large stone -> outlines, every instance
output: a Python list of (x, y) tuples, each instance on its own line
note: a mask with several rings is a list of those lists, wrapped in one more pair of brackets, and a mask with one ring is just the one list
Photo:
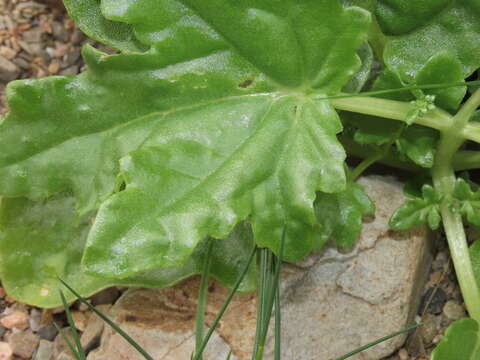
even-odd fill
[[(364, 229), (357, 244), (351, 249), (325, 248), (321, 253), (313, 254), (296, 264), (285, 264), (282, 271), (282, 358), (300, 360), (327, 359), (335, 358), (355, 348), (401, 329), (412, 323), (419, 304), (421, 290), (426, 279), (431, 258), (429, 232), (423, 227), (404, 232), (391, 231), (388, 227), (388, 220), (394, 210), (400, 206), (404, 199), (400, 183), (392, 178), (370, 176), (360, 180), (377, 207), (376, 215), (365, 219)], [(194, 347), (194, 321), (198, 288), (198, 278), (194, 278), (172, 288), (159, 290), (133, 289), (126, 292), (112, 308), (112, 318), (158, 360), (188, 359)], [(230, 348), (234, 351), (234, 359), (249, 359), (255, 335), (256, 294), (238, 294), (234, 299), (218, 327), (203, 359), (225, 359)], [(107, 328), (103, 334), (101, 347), (89, 355), (89, 360), (105, 360), (109, 359), (130, 360), (143, 359), (120, 336)], [(352, 358), (358, 360), (377, 360), (389, 355), (404, 343), (405, 336), (399, 336)], [(206, 319), (208, 325), (220, 307), (228, 291), (213, 281), (210, 285)], [(273, 338), (269, 337), (264, 359), (272, 359)]]

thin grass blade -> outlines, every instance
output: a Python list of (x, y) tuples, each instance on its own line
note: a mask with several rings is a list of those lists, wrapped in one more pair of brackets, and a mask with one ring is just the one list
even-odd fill
[(72, 335), (76, 345), (78, 355), (80, 360), (84, 360), (86, 359), (86, 355), (84, 350), (81, 344), (80, 337), (77, 330), (75, 323), (72, 318), (68, 303), (67, 303), (66, 299), (62, 290), (60, 290), (60, 295), (66, 315), (68, 323), (72, 333)]
[(480, 79), (475, 81), (461, 82), (456, 82), (440, 84), (435, 84), (415, 85), (407, 86), (400, 88), (372, 91), (365, 92), (352, 94), (339, 95), (331, 96), (323, 98), (323, 100), (336, 99), (355, 97), (362, 97), (375, 96), (408, 91), (419, 90), (442, 89), (450, 88), (454, 87), (473, 86), (480, 86)]
[[(205, 260), (204, 265), (202, 270), (202, 274), (199, 292), (196, 317), (196, 334), (195, 353), (199, 353), (199, 349), (203, 341), (204, 334), (205, 318), (205, 313), (208, 290), (208, 283), (211, 264), (211, 254), (213, 246), (213, 239), (209, 238), (208, 240)], [(201, 353), (199, 359), (202, 360)]]
[(62, 337), (67, 346), (77, 360), (81, 360), (81, 358), (74, 346), (70, 341), (66, 335), (62, 328), (61, 328), (54, 322), (53, 324), (56, 329), (58, 332)]
[(252, 354), (252, 360), (254, 360), (259, 350), (259, 347), (261, 342), (261, 338), (263, 331), (264, 321), (263, 323), (265, 309), (266, 295), (268, 284), (267, 285), (268, 265), (268, 253), (266, 249), (259, 249), (260, 257), (260, 262), (259, 266), (260, 272), (260, 281), (257, 302), (256, 331), (255, 337), (254, 348)]
[(423, 324), (417, 324), (399, 331), (389, 335), (381, 338), (365, 345), (354, 350), (342, 356), (337, 358), (336, 360), (344, 360), (357, 354), (367, 349), (392, 338), (411, 331), (422, 325)]
[(266, 256), (265, 264), (261, 264), (265, 269), (265, 283), (266, 283), (264, 291), (259, 296), (259, 303), (261, 306), (261, 318), (260, 323), (257, 320), (257, 328), (260, 324), (261, 330), (259, 332), (259, 339), (255, 341), (256, 346), (252, 355), (252, 359), (258, 360), (262, 359), (269, 326), (275, 300), (277, 296), (279, 287), (281, 266), (283, 258), (284, 247), (286, 234), (286, 227), (284, 227), (280, 244), (279, 257), (274, 256), (273, 251), (266, 249), (261, 249), (267, 254)]
[(230, 360), (230, 359), (232, 355), (232, 350), (230, 350), (228, 355), (226, 359), (226, 360)]
[(275, 339), (274, 350), (274, 360), (280, 360), (281, 358), (281, 317), (280, 294), (280, 288), (278, 285), (275, 300), (275, 336), (274, 341)]
[(66, 283), (61, 279), (60, 280), (65, 287), (76, 296), (78, 300), (84, 304), (91, 310), (96, 314), (111, 327), (120, 335), (147, 360), (154, 360), (154, 358), (147, 353), (143, 348), (124, 331), (104, 314), (93, 306), (88, 300), (84, 298)]
[(257, 247), (254, 247), (249, 257), (245, 267), (242, 272), (239, 278), (230, 292), (222, 307), (216, 316), (206, 335), (203, 340), (202, 344), (199, 349), (199, 353), (195, 354), (194, 360), (198, 360), (202, 354), (208, 342), (220, 320), (238, 289), (240, 285), (248, 271), (257, 251)]

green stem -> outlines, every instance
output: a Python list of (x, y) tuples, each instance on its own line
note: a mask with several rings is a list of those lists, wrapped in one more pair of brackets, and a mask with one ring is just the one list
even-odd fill
[[(330, 100), (332, 104), (336, 109), (341, 110), (369, 115), (394, 120), (405, 122), (407, 121), (407, 114), (414, 109), (414, 105), (406, 102), (377, 98), (359, 96), (353, 97), (335, 98)], [(446, 112), (437, 108), (424, 115), (420, 116), (416, 119), (415, 123), (441, 131), (445, 131), (451, 128), (453, 120), (452, 116)], [(465, 123), (460, 134), (463, 139), (471, 140), (480, 144), (480, 124), (476, 123)]]
[[(207, 248), (205, 254), (205, 260), (203, 265), (202, 274), (199, 292), (197, 308), (196, 319), (196, 338), (195, 353), (199, 355), (199, 350), (204, 338), (205, 314), (207, 296), (208, 294), (208, 283), (211, 264), (211, 254), (213, 246), (213, 239), (209, 238), (207, 241)], [(199, 360), (202, 360), (202, 355), (200, 352)]]
[[(369, 157), (375, 156), (377, 154), (377, 150), (373, 147), (368, 145), (363, 145), (359, 144), (349, 137), (342, 135), (339, 138), (348, 155), (362, 159), (366, 159)], [(421, 167), (410, 162), (407, 162), (401, 158), (397, 153), (390, 151), (385, 156), (378, 160), (378, 162), (384, 165), (403, 170), (414, 173), (418, 173), (423, 170)]]
[[(350, 97), (330, 100), (335, 109), (364, 114), (384, 118), (406, 122), (407, 114), (416, 108), (411, 104), (412, 103), (385, 99), (359, 96), (360, 97)], [(441, 131), (449, 128), (452, 122), (452, 116), (443, 110), (435, 109), (426, 114), (417, 118), (416, 123), (425, 126), (436, 129)]]
[(473, 169), (480, 169), (480, 151), (457, 151), (454, 156), (453, 161), (453, 166), (455, 171), (461, 171)]
[(441, 138), (437, 152), (434, 166), (432, 169), (432, 176), (435, 189), (445, 197), (440, 208), (445, 231), (455, 269), (464, 300), (471, 317), (480, 322), (480, 292), (474, 274), (461, 215), (453, 211), (450, 200), (454, 190), (456, 179), (452, 163), (454, 156), (458, 149), (464, 141), (464, 132), (470, 118), (473, 113), (480, 104), (480, 90), (477, 90), (468, 100), (453, 119), (449, 128), (442, 131)]

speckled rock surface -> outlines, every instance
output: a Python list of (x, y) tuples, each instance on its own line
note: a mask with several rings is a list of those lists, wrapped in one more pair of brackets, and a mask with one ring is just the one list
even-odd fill
[[(431, 260), (429, 233), (423, 228), (417, 228), (407, 232), (396, 232), (388, 229), (388, 220), (391, 214), (404, 200), (400, 184), (392, 178), (370, 176), (360, 180), (377, 206), (376, 216), (365, 219), (365, 226), (358, 243), (354, 248), (340, 251), (331, 246), (320, 253), (311, 255), (299, 263), (284, 265), (282, 277), (282, 346), (284, 359), (307, 360), (334, 358), (359, 346), (405, 327), (413, 321)], [(189, 358), (194, 344), (194, 322), (198, 277), (172, 288), (160, 290), (148, 290), (140, 289), (127, 291), (112, 309), (113, 318), (157, 359), (168, 360)], [(231, 347), (236, 359), (249, 359), (255, 332), (255, 315), (256, 301), (255, 294), (244, 294), (236, 297), (217, 330), (204, 359), (225, 359)], [(89, 356), (88, 360), (125, 359), (142, 359), (119, 337), (107, 329), (103, 335), (101, 347)], [(389, 355), (404, 343), (405, 337), (397, 337), (351, 359), (376, 360)], [(218, 284), (212, 283), (209, 290), (209, 302), (206, 320), (210, 322), (228, 292)], [(265, 359), (271, 359), (272, 342), (270, 337)]]

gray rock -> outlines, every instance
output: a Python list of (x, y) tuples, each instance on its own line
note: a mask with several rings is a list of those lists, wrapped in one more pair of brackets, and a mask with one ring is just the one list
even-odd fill
[[(300, 360), (335, 358), (353, 349), (412, 324), (420, 301), (420, 293), (428, 275), (428, 268), (431, 262), (430, 234), (424, 227), (405, 232), (392, 231), (388, 227), (388, 220), (393, 211), (401, 205), (404, 199), (401, 184), (392, 178), (371, 176), (360, 180), (377, 207), (375, 218), (366, 219), (363, 231), (357, 244), (353, 248), (340, 250), (330, 247), (295, 264), (284, 264), (282, 271), (282, 358)], [(111, 311), (114, 320), (137, 340), (155, 358), (164, 360), (188, 359), (194, 347), (194, 321), (198, 288), (198, 277), (171, 288), (158, 290), (132, 289), (123, 294)], [(224, 316), (208, 349), (205, 359), (224, 359), (230, 347), (238, 360), (250, 359), (255, 337), (256, 294), (237, 294)], [(127, 359), (132, 360), (141, 359), (118, 334), (106, 327), (103, 334), (100, 348), (89, 355), (88, 360)], [(378, 360), (391, 354), (405, 342), (405, 336), (399, 336), (352, 358), (354, 360)], [(228, 291), (212, 281), (208, 299), (206, 320), (207, 326), (220, 307)], [(273, 340), (269, 336), (264, 360), (272, 360)]]
[(38, 329), (37, 333), (40, 337), (42, 339), (50, 341), (53, 341), (57, 335), (58, 331), (57, 330), (53, 325), (49, 324), (48, 325), (42, 326)]
[[(428, 275), (428, 270), (431, 260), (429, 233), (425, 228), (416, 228), (406, 232), (397, 232), (389, 229), (388, 222), (391, 215), (402, 203), (404, 198), (400, 183), (392, 178), (369, 176), (359, 181), (377, 206), (375, 218), (365, 222), (363, 231), (356, 246), (348, 251), (338, 251), (335, 247), (326, 248), (322, 253), (312, 255), (314, 265), (308, 268), (304, 276), (295, 284), (282, 303), (283, 339), (283, 359), (324, 359), (335, 358), (362, 345), (411, 325), (418, 308), (422, 289)], [(380, 359), (390, 354), (404, 343), (405, 336), (401, 336), (376, 346), (352, 359)], [(271, 350), (266, 357), (271, 359)]]
[(41, 326), (40, 324), (41, 322), (42, 313), (40, 310), (33, 308), (30, 312), (29, 323), (30, 329), (34, 332), (38, 332)]
[(40, 340), (40, 342), (36, 352), (33, 358), (33, 360), (50, 360), (53, 354), (53, 342), (44, 340)]
[(19, 70), (15, 64), (3, 56), (0, 56), (0, 81), (2, 81), (6, 82), (14, 80), (18, 75), (19, 74)]

